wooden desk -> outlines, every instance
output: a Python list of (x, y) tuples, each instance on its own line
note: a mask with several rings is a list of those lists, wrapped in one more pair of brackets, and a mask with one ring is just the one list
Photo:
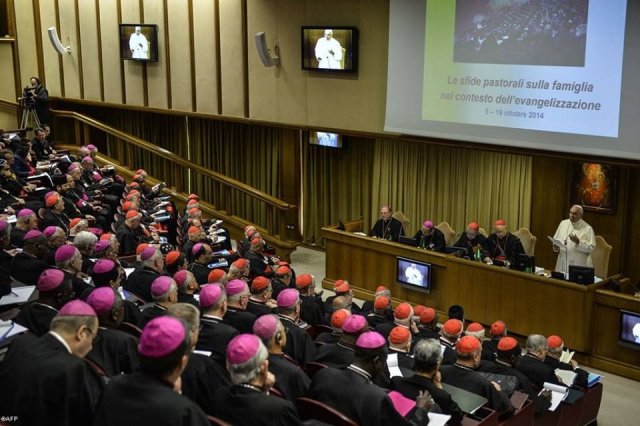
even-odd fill
[[(401, 300), (433, 307), (445, 313), (452, 304), (460, 304), (465, 308), (465, 318), (488, 325), (498, 319), (505, 320), (510, 331), (523, 337), (536, 332), (544, 335), (559, 334), (572, 348), (589, 354), (593, 346), (593, 325), (592, 316), (595, 291), (604, 286), (606, 282), (585, 286), (461, 259), (454, 256), (427, 251), (402, 244), (355, 235), (332, 226), (323, 228), (326, 251), (326, 277), (322, 284), (331, 290), (336, 279), (347, 279), (352, 285), (357, 297), (371, 299), (376, 287), (381, 284), (389, 287), (396, 302)], [(396, 281), (396, 260), (398, 256), (432, 264), (432, 289), (430, 295), (403, 286)]]
[(593, 351), (589, 361), (592, 366), (640, 381), (640, 350), (618, 344), (619, 328), (619, 310), (624, 310), (640, 313), (640, 299), (628, 294), (618, 293), (604, 289), (596, 291), (594, 302), (594, 342)]

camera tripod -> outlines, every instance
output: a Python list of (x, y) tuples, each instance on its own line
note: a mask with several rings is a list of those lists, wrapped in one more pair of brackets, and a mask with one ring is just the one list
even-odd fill
[(29, 106), (25, 100), (21, 97), (22, 114), (20, 124), (20, 129), (26, 129), (30, 123), (32, 124), (32, 128), (40, 127), (41, 125), (38, 115), (34, 108)]

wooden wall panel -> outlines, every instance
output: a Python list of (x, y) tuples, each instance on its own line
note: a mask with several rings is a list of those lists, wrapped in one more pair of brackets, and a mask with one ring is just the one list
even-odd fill
[(99, 101), (101, 100), (101, 88), (102, 70), (100, 69), (99, 50), (100, 37), (97, 31), (97, 17), (96, 2), (79, 0), (78, 3), (81, 44), (82, 46), (82, 63), (84, 99)]
[[(14, 65), (11, 52), (12, 50), (12, 43), (0, 42), (0, 58), (6, 58), (6, 60), (0, 61), (0, 79), (0, 98), (11, 100), (15, 100), (15, 91), (13, 75), (14, 75)], [(6, 126), (6, 128), (14, 128), (16, 127)], [(12, 122), (9, 118), (7, 122)], [(0, 128), (4, 128), (1, 125)]]
[[(35, 36), (34, 11), (32, 2), (14, 1), (16, 26), (16, 37), (19, 45), (18, 54), (20, 65), (20, 77), (21, 87), (19, 87), (21, 93), (22, 87), (26, 86), (30, 78), (38, 75), (38, 59)], [(8, 59), (11, 55), (2, 56), (2, 62)], [(39, 76), (43, 81), (46, 76)], [(16, 96), (12, 96), (10, 99)]]
[[(169, 39), (169, 44), (171, 52), (170, 58), (171, 74), (171, 90), (172, 108), (177, 110), (192, 111), (191, 60), (191, 55), (189, 37), (189, 21), (188, 8), (185, 0), (168, 0), (168, 18), (170, 38)], [(193, 12), (198, 12), (195, 8)]]
[[(71, 54), (62, 55), (63, 73), (65, 92), (65, 97), (81, 99), (81, 94), (80, 79), (81, 74), (80, 63), (79, 59), (81, 55), (77, 34), (75, 0), (58, 0), (60, 22), (59, 35), (64, 45), (70, 45), (72, 50)], [(47, 37), (45, 46), (47, 49), (51, 48)]]
[(222, 81), (222, 111), (223, 115), (244, 117), (244, 89), (242, 50), (242, 33), (241, 29), (242, 13), (241, 1), (223, 1), (219, 2), (221, 28), (220, 26), (221, 49), (222, 73), (221, 77)]
[(101, 27), (100, 42), (102, 46), (102, 71), (104, 78), (104, 97), (106, 102), (119, 104), (123, 102), (122, 95), (122, 87), (123, 83), (120, 70), (121, 65), (118, 26), (117, 0), (99, 0), (99, 8)]
[(166, 69), (164, 22), (164, 9), (161, 2), (157, 0), (144, 0), (144, 23), (158, 25), (158, 46), (159, 62), (150, 62), (146, 64), (147, 72), (148, 106), (161, 109), (168, 109), (167, 85), (168, 85)]
[(216, 39), (215, 24), (216, 20), (215, 13), (215, 0), (194, 0), (193, 5), (195, 72), (196, 79), (195, 83), (196, 91), (196, 110), (203, 113), (218, 114), (217, 108), (218, 98), (222, 95), (218, 91), (217, 82)]
[[(61, 81), (61, 70), (60, 68), (58, 54), (51, 45), (48, 39), (47, 28), (56, 26), (56, 12), (54, 0), (40, 0), (41, 29), (35, 29), (41, 32), (43, 43), (43, 59), (44, 65), (46, 86), (50, 96), (62, 96)], [(66, 40), (66, 29), (63, 34), (58, 27), (58, 33), (62, 41)], [(20, 50), (23, 51), (24, 47), (20, 44)], [(30, 54), (36, 55), (35, 51), (30, 52)]]
[[(143, 81), (143, 68), (146, 64), (135, 61), (123, 61), (125, 79), (126, 103), (130, 105), (144, 106)], [(139, 0), (120, 0), (122, 12), (122, 23), (132, 23), (130, 24), (140, 23), (141, 19), (140, 10), (140, 4)], [(119, 56), (119, 49), (117, 51)]]

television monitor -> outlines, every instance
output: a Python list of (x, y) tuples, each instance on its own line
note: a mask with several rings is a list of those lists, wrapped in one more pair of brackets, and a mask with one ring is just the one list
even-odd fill
[(397, 257), (397, 274), (396, 278), (398, 282), (407, 286), (429, 293), (431, 290), (431, 264), (420, 262), (410, 259), (401, 257)]
[(399, 236), (398, 242), (402, 244), (408, 245), (410, 246), (417, 247), (417, 239), (413, 238), (414, 237), (403, 236)]
[(342, 138), (340, 134), (321, 131), (311, 131), (309, 135), (309, 143), (315, 145), (334, 148), (342, 148)]
[(350, 26), (348, 27), (326, 26), (303, 26), (301, 29), (301, 55), (302, 69), (327, 72), (348, 73), (353, 73), (357, 72), (358, 53), (358, 28)]
[(590, 267), (587, 267), (571, 265), (569, 268), (569, 281), (580, 284), (585, 284), (585, 285), (594, 283), (594, 268)]
[(535, 256), (532, 256), (524, 254), (517, 255), (516, 263), (512, 265), (512, 269), (524, 272), (531, 273), (535, 273)]
[(636, 313), (624, 310), (620, 310), (619, 316), (620, 320), (619, 335), (619, 343), (625, 346), (632, 347), (636, 349), (640, 349), (640, 313)]
[(157, 25), (143, 24), (119, 24), (120, 38), (120, 45), (121, 59), (126, 60), (131, 60), (145, 62), (154, 62), (158, 61)]

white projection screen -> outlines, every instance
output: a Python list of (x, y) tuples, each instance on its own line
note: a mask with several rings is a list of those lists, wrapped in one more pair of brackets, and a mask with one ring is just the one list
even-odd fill
[(640, 0), (390, 0), (387, 93), (385, 131), (404, 134), (607, 157), (638, 160), (640, 156)]

